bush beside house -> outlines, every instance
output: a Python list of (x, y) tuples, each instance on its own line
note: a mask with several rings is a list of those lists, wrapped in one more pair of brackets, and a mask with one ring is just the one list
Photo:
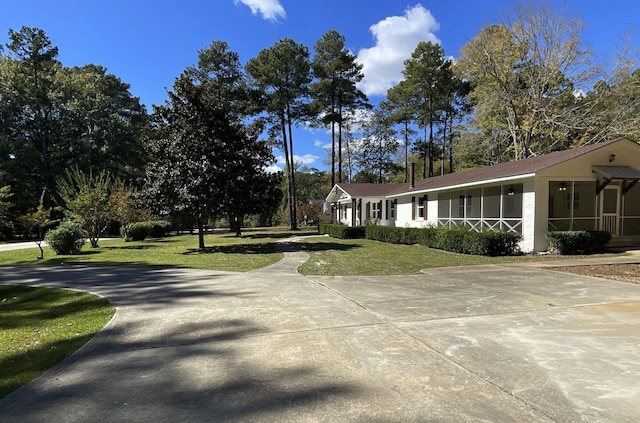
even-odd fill
[(521, 235), (516, 233), (494, 231), (481, 233), (458, 229), (452, 230), (441, 228), (404, 228), (370, 225), (362, 227), (350, 227), (342, 225), (322, 224), (319, 227), (320, 232), (341, 239), (363, 238), (397, 244), (405, 244), (409, 245), (418, 244), (428, 247), (457, 253), (489, 256), (512, 255), (518, 253), (518, 244), (521, 239)]
[(579, 254), (588, 254), (602, 251), (607, 243), (611, 240), (611, 233), (603, 231), (552, 231), (547, 233), (547, 238), (550, 244), (549, 251), (556, 254), (568, 255)]

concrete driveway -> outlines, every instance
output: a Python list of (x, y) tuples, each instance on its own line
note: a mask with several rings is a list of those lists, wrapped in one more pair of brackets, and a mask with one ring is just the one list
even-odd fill
[(109, 298), (119, 309), (105, 329), (75, 355), (0, 401), (0, 422), (477, 422), (640, 422), (640, 285), (576, 276), (520, 265), (435, 269), (416, 276), (378, 277), (302, 277), (294, 271), (308, 256), (292, 247), (284, 260), (260, 271), (238, 274), (180, 269), (93, 268), (81, 266), (0, 268), (0, 283), (64, 287), (89, 291)]

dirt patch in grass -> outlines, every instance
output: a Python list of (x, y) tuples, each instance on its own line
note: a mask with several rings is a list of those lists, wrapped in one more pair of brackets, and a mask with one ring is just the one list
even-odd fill
[(640, 263), (633, 264), (619, 264), (597, 265), (562, 267), (555, 267), (552, 269), (556, 270), (580, 275), (597, 277), (632, 283), (640, 284)]

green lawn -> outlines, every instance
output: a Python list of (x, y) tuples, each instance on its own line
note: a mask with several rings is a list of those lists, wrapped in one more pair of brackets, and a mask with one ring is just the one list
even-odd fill
[(495, 264), (514, 262), (550, 260), (562, 260), (568, 258), (579, 258), (579, 256), (559, 256), (555, 255), (543, 256), (526, 255), (506, 257), (490, 257), (458, 254), (424, 247), (419, 245), (402, 245), (385, 243), (377, 241), (359, 239), (353, 240), (345, 240), (323, 237), (306, 239), (302, 244), (303, 248), (311, 254), (310, 260), (299, 268), (300, 273), (307, 275), (347, 276), (352, 275), (391, 275), (414, 274), (425, 268), (472, 265)]
[(46, 370), (70, 355), (95, 335), (113, 316), (114, 309), (106, 300), (90, 294), (67, 290), (10, 286), (0, 286), (0, 398), (36, 377)]
[(34, 245), (33, 249), (0, 252), (0, 265), (14, 265), (39, 264), (52, 265), (64, 263), (68, 264), (72, 263), (98, 265), (157, 266), (171, 266), (201, 269), (245, 272), (261, 268), (274, 263), (283, 258), (283, 254), (278, 251), (274, 241), (279, 239), (316, 233), (315, 231), (287, 231), (281, 227), (256, 230), (245, 230), (241, 239), (229, 233), (210, 234), (205, 236), (206, 249), (198, 250), (198, 239), (196, 235), (184, 235), (168, 237), (161, 239), (126, 243), (120, 239), (100, 241), (100, 248), (90, 248), (87, 244), (79, 255), (65, 256), (57, 256), (51, 249), (45, 248), (44, 260), (37, 260), (38, 248)]

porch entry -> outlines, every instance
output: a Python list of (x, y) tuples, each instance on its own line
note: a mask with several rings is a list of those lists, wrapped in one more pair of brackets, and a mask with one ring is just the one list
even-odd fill
[(614, 236), (619, 236), (620, 234), (619, 228), (620, 214), (620, 191), (619, 186), (607, 186), (602, 190), (601, 195), (602, 200), (600, 202), (600, 230), (609, 232)]

